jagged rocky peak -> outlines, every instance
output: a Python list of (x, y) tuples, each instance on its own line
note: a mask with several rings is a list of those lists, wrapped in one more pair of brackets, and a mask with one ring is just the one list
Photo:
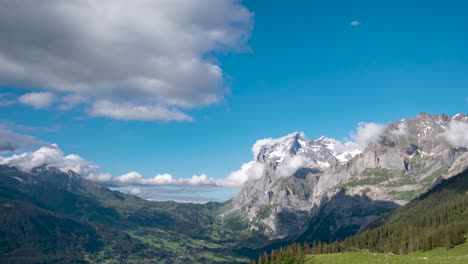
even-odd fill
[(273, 139), (264, 139), (257, 142), (258, 146), (253, 148), (259, 148), (259, 150), (256, 154), (256, 160), (263, 163), (273, 159), (279, 163), (283, 161), (285, 157), (290, 157), (296, 155), (298, 151), (306, 146), (307, 142), (304, 138), (303, 133), (295, 132), (281, 138)]
[(452, 120), (460, 121), (464, 122), (468, 122), (468, 115), (466, 115), (462, 113), (458, 113), (452, 117)]
[(435, 115), (431, 115), (423, 112), (413, 118), (405, 119), (395, 122), (390, 123), (385, 129), (380, 143), (387, 146), (399, 148), (404, 156), (411, 158), (415, 155), (420, 155), (422, 158), (431, 156), (440, 151), (450, 147), (446, 139), (442, 136), (450, 125), (452, 121), (463, 122), (468, 122), (468, 118), (463, 114), (459, 113), (452, 118), (444, 114)]

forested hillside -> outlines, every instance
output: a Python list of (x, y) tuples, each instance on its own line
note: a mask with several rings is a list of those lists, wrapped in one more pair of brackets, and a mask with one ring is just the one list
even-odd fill
[(423, 195), (407, 204), (381, 217), (370, 224), (358, 234), (341, 241), (328, 244), (320, 242), (310, 241), (306, 245), (295, 244), (260, 256), (258, 262), (252, 261), (252, 263), (304, 263), (306, 254), (325, 254), (341, 252), (371, 252), (390, 253), (402, 255), (420, 251), (428, 251), (440, 247), (451, 248), (465, 242), (468, 231), (468, 170), (458, 175), (442, 182)]
[[(245, 223), (234, 217), (220, 219), (218, 215), (224, 204), (217, 203), (195, 204), (168, 202), (152, 202), (101, 187), (72, 172), (65, 173), (53, 168), (35, 170), (31, 173), (23, 173), (13, 167), (0, 166), (0, 263), (102, 263), (110, 260), (119, 262), (180, 263), (244, 263), (249, 260), (235, 252), (244, 237), (252, 237)], [(261, 235), (254, 235), (258, 240), (250, 243), (258, 244), (261, 239)], [(248, 241), (241, 245), (249, 245)]]

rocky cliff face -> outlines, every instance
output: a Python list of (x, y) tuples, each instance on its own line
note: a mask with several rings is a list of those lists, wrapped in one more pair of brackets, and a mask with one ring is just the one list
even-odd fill
[[(254, 146), (255, 161), (264, 166), (262, 175), (251, 177), (240, 192), (233, 200), (233, 207), (244, 218), (248, 219), (252, 228), (264, 230), (265, 234), (273, 239), (277, 238), (313, 236), (310, 223), (315, 223), (318, 218), (329, 219), (333, 214), (333, 224), (326, 227), (334, 229), (337, 239), (344, 234), (336, 230), (356, 231), (382, 213), (407, 202), (437, 183), (443, 177), (450, 177), (468, 168), (468, 154), (466, 146), (458, 146), (448, 141), (447, 130), (455, 123), (468, 124), (468, 116), (461, 114), (451, 117), (444, 115), (431, 115), (422, 113), (415, 117), (391, 123), (383, 128), (377, 141), (365, 147), (352, 143), (344, 144), (333, 139), (322, 137), (316, 140), (308, 140), (300, 133), (294, 133), (281, 138), (260, 141), (260, 145)], [(367, 208), (356, 212), (354, 208)]]

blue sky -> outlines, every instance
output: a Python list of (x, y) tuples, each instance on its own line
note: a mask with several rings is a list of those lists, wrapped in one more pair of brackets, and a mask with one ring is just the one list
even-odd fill
[[(221, 178), (238, 169), (241, 164), (252, 159), (251, 146), (260, 138), (281, 136), (294, 131), (303, 131), (310, 138), (317, 138), (322, 135), (338, 138), (346, 137), (360, 121), (384, 123), (415, 115), (421, 112), (454, 114), (466, 111), (468, 104), (468, 4), (464, 1), (265, 1), (252, 0), (241, 2), (253, 15), (249, 39), (240, 50), (212, 51), (202, 54), (224, 71), (223, 83), (230, 91), (224, 92), (218, 102), (181, 108), (193, 121), (125, 120), (88, 114), (86, 104), (65, 110), (53, 106), (36, 108), (20, 103), (6, 104), (0, 108), (0, 119), (10, 129), (19, 133), (31, 135), (46, 142), (57, 143), (65, 153), (75, 153), (97, 164), (105, 171), (117, 176), (134, 170), (148, 176), (167, 172), (179, 178), (203, 173), (215, 178)], [(48, 87), (33, 82), (14, 82), (4, 79), (1, 91), (4, 100), (32, 92), (49, 91)], [(351, 21), (359, 21), (356, 26), (351, 25)]]

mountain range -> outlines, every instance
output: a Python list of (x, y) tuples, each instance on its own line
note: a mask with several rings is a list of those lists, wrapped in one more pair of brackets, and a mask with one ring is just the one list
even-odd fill
[[(354, 143), (343, 144), (336, 140), (324, 137), (314, 140), (308, 140), (300, 133), (293, 133), (284, 137), (267, 141), (259, 149), (254, 160), (264, 168), (260, 177), (251, 178), (232, 201), (232, 213), (237, 213), (250, 222), (251, 228), (261, 230), (271, 239), (295, 238), (304, 241), (327, 229), (322, 239), (330, 241), (344, 237), (358, 230), (384, 212), (404, 204), (416, 197), (444, 178), (448, 178), (468, 169), (468, 153), (466, 147), (454, 146), (444, 135), (453, 122), (457, 123), (468, 124), (468, 116), (461, 114), (450, 117), (446, 115), (431, 115), (422, 113), (415, 117), (394, 122), (380, 128), (379, 136), (375, 141), (363, 148)], [(331, 222), (320, 228), (316, 225), (317, 219), (330, 218)], [(357, 214), (353, 212), (356, 208), (361, 208)]]
[(83, 262), (87, 263), (147, 261), (157, 263), (244, 263), (264, 250), (279, 247), (287, 243), (320, 241), (330, 243), (354, 235), (380, 216), (405, 204), (447, 179), (468, 170), (468, 155), (467, 146), (458, 142), (459, 134), (467, 135), (468, 116), (460, 113), (452, 117), (422, 113), (415, 117), (373, 127), (373, 134), (364, 141), (342, 141), (324, 137), (309, 141), (302, 133), (296, 132), (277, 139), (260, 140), (253, 146), (254, 158), (251, 163), (256, 169), (237, 195), (224, 203), (188, 204), (149, 201), (102, 187), (82, 177), (73, 171), (61, 171), (46, 164), (28, 171), (21, 171), (5, 164), (0, 167), (0, 259), (6, 263), (76, 263)]

